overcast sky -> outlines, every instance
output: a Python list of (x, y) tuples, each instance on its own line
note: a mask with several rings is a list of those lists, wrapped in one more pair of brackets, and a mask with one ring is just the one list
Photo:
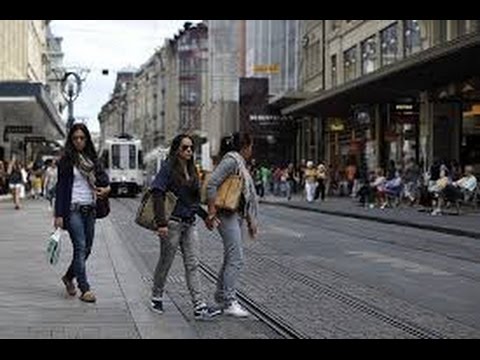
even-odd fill
[[(89, 118), (87, 124), (92, 131), (99, 131), (97, 116), (102, 106), (108, 101), (113, 88), (116, 77), (116, 71), (129, 67), (137, 68), (147, 61), (157, 47), (163, 45), (164, 39), (173, 37), (186, 21), (197, 23), (201, 20), (52, 20), (51, 25), (54, 35), (63, 37), (62, 48), (65, 56), (64, 61), (65, 66), (76, 66), (90, 69), (81, 94), (74, 104), (74, 112), (76, 117)], [(102, 69), (110, 69), (109, 76), (102, 75)]]

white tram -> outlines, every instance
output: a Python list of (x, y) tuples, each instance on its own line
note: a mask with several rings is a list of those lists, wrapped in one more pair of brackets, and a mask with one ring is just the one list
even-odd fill
[(124, 136), (106, 139), (100, 157), (103, 165), (110, 179), (112, 192), (111, 193), (112, 197), (121, 195), (134, 196), (141, 192), (144, 185), (144, 172), (142, 148), (141, 140), (126, 135)]

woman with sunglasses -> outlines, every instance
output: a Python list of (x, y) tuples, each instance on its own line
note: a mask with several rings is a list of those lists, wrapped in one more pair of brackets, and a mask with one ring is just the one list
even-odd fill
[(92, 250), (95, 229), (96, 209), (96, 198), (106, 198), (110, 191), (108, 175), (103, 171), (97, 158), (96, 152), (87, 127), (83, 124), (74, 124), (69, 132), (65, 148), (65, 154), (60, 160), (58, 166), (58, 180), (56, 190), (55, 217), (55, 227), (66, 229), (69, 233), (73, 246), (73, 259), (66, 273), (62, 278), (64, 284), (69, 295), (76, 296), (76, 289), (73, 281), (76, 279), (78, 287), (81, 292), (80, 300), (91, 303), (95, 302), (96, 298), (87, 279), (86, 268), (86, 261)]
[[(168, 158), (163, 164), (152, 185), (154, 201), (155, 219), (157, 224), (161, 250), (154, 276), (154, 284), (152, 290), (151, 306), (156, 313), (163, 313), (163, 297), (166, 280), (178, 247), (182, 250), (187, 285), (191, 296), (194, 309), (194, 317), (198, 320), (207, 320), (221, 313), (221, 310), (209, 307), (203, 300), (201, 289), (199, 269), (199, 245), (195, 226), (196, 214), (206, 220), (208, 215), (200, 206), (200, 184), (193, 158), (193, 139), (187, 135), (178, 135), (172, 142)], [(168, 220), (165, 215), (165, 197), (167, 192), (172, 192), (177, 198), (176, 206)], [(206, 226), (211, 229), (211, 223)]]

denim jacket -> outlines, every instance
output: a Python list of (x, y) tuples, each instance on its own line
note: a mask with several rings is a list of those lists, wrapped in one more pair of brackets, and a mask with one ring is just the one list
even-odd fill
[(200, 205), (200, 184), (198, 180), (189, 185), (181, 185), (175, 184), (172, 175), (172, 170), (169, 162), (167, 159), (163, 164), (159, 172), (152, 183), (152, 188), (155, 206), (155, 215), (156, 221), (159, 226), (167, 226), (167, 220), (165, 218), (163, 202), (165, 193), (170, 191), (177, 196), (177, 204), (171, 215), (174, 217), (184, 220), (193, 220), (197, 214), (204, 220), (208, 215), (204, 209)]

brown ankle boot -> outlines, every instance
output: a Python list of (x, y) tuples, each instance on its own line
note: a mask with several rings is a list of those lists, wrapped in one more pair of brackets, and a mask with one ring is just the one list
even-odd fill
[(96, 298), (93, 292), (89, 290), (90, 291), (87, 291), (80, 296), (80, 300), (84, 302), (90, 303), (94, 303), (96, 302)]

